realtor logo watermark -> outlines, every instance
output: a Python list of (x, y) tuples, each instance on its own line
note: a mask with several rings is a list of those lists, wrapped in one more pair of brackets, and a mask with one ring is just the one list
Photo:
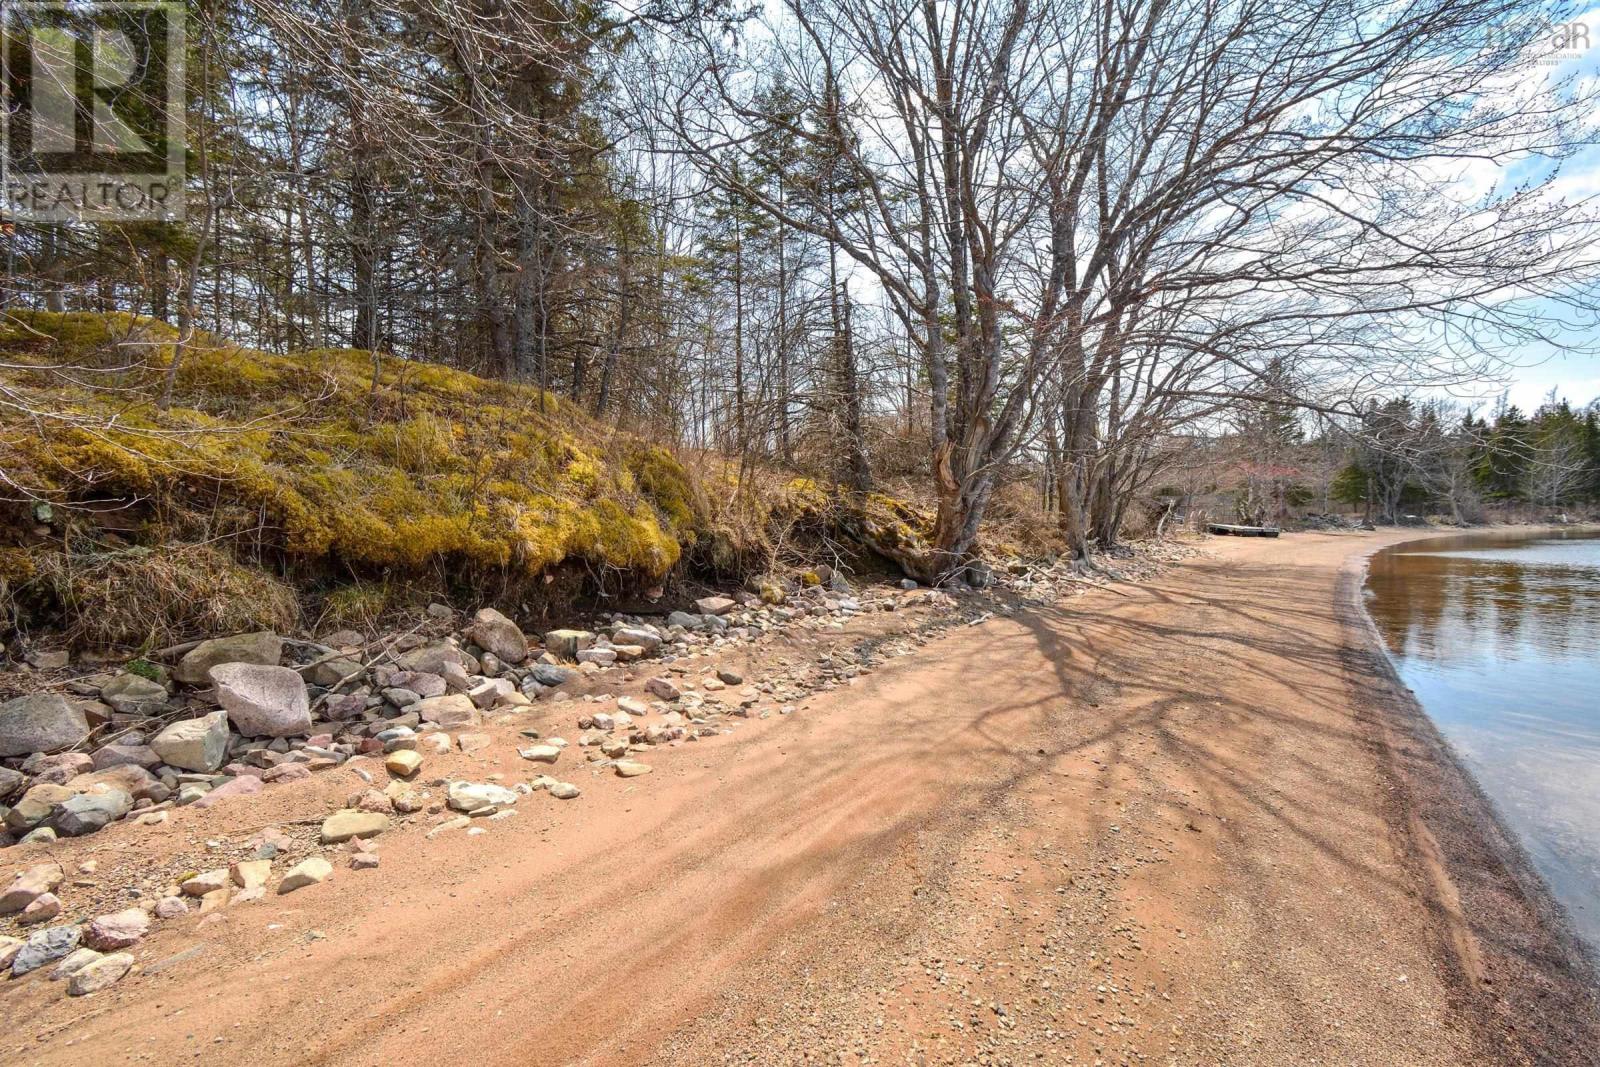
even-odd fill
[(0, 55), (3, 59), (3, 214), (7, 220), (30, 222), (105, 222), (175, 220), (183, 217), (185, 11), (180, 0), (0, 0)]

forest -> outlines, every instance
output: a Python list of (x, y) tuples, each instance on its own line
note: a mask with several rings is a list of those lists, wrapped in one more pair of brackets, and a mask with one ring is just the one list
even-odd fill
[[(850, 540), (926, 583), (972, 574), (990, 524), (1088, 564), (1186, 501), (1253, 520), (1337, 508), (1383, 522), (1428, 512), (1467, 523), (1508, 502), (1556, 511), (1596, 500), (1596, 409), (1556, 395), (1535, 413), (1440, 398), (1503, 387), (1523, 362), (1585, 355), (1596, 332), (1596, 212), (1562, 168), (1593, 143), (1595, 82), (1557, 66), (1561, 9), (1485, 0), (1435, 0), (1401, 7), (1029, 0), (797, 1), (745, 8), (710, 0), (626, 4), (473, 0), (190, 0), (185, 14), (185, 214), (157, 222), (7, 221), (0, 457), (9, 506), (33, 513), (9, 535), (12, 554), (42, 537), (69, 555), (162, 538), (288, 569), (314, 557), (364, 581), (387, 569), (480, 566), (535, 575), (566, 560), (654, 583), (682, 558), (719, 572), (756, 574), (773, 564), (776, 527), (804, 526), (829, 509), (825, 540)], [(67, 529), (86, 508), (95, 518), (77, 548)]]

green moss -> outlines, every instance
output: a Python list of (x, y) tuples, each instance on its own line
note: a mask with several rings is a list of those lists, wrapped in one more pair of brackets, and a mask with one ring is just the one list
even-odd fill
[[(146, 345), (122, 392), (88, 392), (39, 372), (18, 384), (40, 408), (83, 416), (83, 425), (31, 420), (0, 412), (0, 466), (19, 480), (68, 501), (123, 496), (148, 502), (167, 525), (271, 547), (288, 558), (410, 570), (441, 564), (501, 568), (527, 577), (572, 559), (657, 581), (699, 537), (706, 513), (693, 478), (669, 451), (612, 435), (560, 400), (527, 386), (486, 380), (451, 368), (384, 357), (375, 374), (372, 353), (327, 349), (277, 356), (203, 338), (183, 354), (171, 411), (157, 412), (149, 399), (157, 395), (171, 356), (171, 343)], [(170, 327), (125, 316), (62, 315), (28, 312), (0, 317), (0, 352), (43, 364), (43, 353), (83, 355), (132, 334), (170, 343)]]

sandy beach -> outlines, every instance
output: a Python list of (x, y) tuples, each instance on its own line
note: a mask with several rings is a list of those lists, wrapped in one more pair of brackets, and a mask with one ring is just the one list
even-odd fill
[[(382, 868), (163, 928), (139, 948), (140, 977), (89, 998), (66, 1000), (43, 980), (0, 987), (0, 1059), (8, 1063), (495, 1064), (1583, 1064), (1600, 1062), (1600, 1023), (1593, 973), (1484, 800), (1389, 669), (1359, 603), (1363, 557), (1418, 530), (1208, 541), (1205, 554), (1142, 586), (1122, 584), (952, 631), (788, 715), (662, 755), (653, 774), (566, 804), (531, 805), (479, 837), (399, 832), (382, 838)], [(184, 810), (150, 834), (64, 841), (55, 852), (66, 864), (95, 855), (105, 870), (275, 822), (318, 817), (350, 784), (322, 780), (190, 820)], [(496, 745), (470, 773), (529, 774), (509, 745)], [(890, 640), (906, 619), (883, 616), (862, 640)]]

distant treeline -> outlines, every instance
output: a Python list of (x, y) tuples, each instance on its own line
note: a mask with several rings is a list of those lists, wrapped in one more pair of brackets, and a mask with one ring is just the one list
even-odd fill
[(1365, 508), (1368, 516), (1379, 521), (1395, 521), (1407, 514), (1443, 512), (1460, 522), (1478, 519), (1488, 504), (1523, 504), (1555, 509), (1600, 502), (1600, 400), (1576, 411), (1568, 401), (1551, 397), (1529, 417), (1516, 405), (1503, 405), (1488, 419), (1441, 402), (1419, 402), (1404, 398), (1373, 405), (1363, 416), (1361, 428), (1330, 490), (1333, 500)]

